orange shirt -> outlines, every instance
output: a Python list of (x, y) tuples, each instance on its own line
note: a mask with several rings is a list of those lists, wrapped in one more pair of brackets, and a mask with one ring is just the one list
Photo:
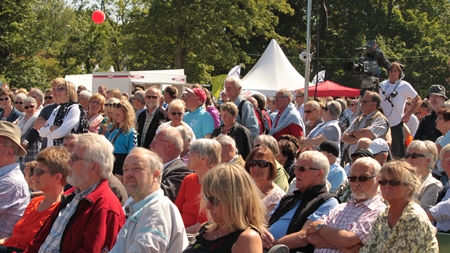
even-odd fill
[(55, 203), (51, 207), (44, 211), (40, 212), (37, 211), (37, 208), (44, 198), (44, 196), (39, 196), (32, 199), (26, 209), (24, 213), (22, 218), (16, 223), (12, 232), (12, 236), (4, 242), (3, 246), (13, 247), (25, 250), (30, 244), (36, 234), (41, 228), (53, 211), (59, 204), (59, 202)]
[(197, 174), (193, 173), (184, 178), (180, 187), (178, 194), (174, 203), (178, 208), (181, 214), (185, 227), (187, 228), (198, 223), (202, 224), (208, 220), (206, 212), (200, 212), (200, 200), (201, 186), (198, 181), (199, 180)]

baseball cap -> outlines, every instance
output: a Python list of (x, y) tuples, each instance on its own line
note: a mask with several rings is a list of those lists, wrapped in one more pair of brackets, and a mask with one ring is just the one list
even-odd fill
[(372, 158), (374, 157), (371, 151), (367, 149), (361, 148), (360, 148), (356, 150), (355, 151), (351, 156), (352, 157), (358, 155), (362, 157), (372, 157)]
[(204, 90), (200, 88), (196, 88), (192, 89), (190, 88), (186, 88), (186, 91), (190, 93), (194, 93), (202, 103), (205, 103), (206, 99), (206, 94)]
[(319, 151), (325, 151), (332, 154), (334, 155), (332, 156), (339, 157), (339, 149), (338, 145), (334, 142), (329, 140), (327, 140), (323, 142), (317, 147), (314, 147)]
[(375, 138), (371, 143), (368, 150), (370, 150), (374, 156), (375, 155), (378, 154), (382, 152), (387, 152), (389, 151), (389, 147), (387, 142), (384, 139), (380, 138)]
[(138, 99), (140, 102), (145, 104), (145, 102), (144, 98), (145, 94), (144, 91), (139, 90), (137, 91), (136, 91), (132, 97), (133, 98)]

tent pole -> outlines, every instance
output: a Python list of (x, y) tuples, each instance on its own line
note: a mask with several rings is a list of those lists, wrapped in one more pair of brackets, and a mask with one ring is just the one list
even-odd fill
[(317, 44), (316, 49), (316, 68), (317, 76), (315, 86), (316, 88), (314, 94), (314, 99), (316, 99), (317, 89), (319, 77), (318, 73), (320, 72), (319, 65), (319, 53), (320, 41), (319, 22), (319, 0), (316, 0), (316, 41)]
[(305, 63), (305, 76), (304, 80), (305, 80), (304, 84), (304, 88), (305, 104), (308, 100), (308, 97), (310, 71), (310, 63), (311, 59), (310, 52), (310, 42), (311, 32), (310, 28), (311, 18), (311, 10), (312, 0), (308, 0), (307, 11), (307, 29), (306, 48), (306, 54), (308, 58), (307, 59)]

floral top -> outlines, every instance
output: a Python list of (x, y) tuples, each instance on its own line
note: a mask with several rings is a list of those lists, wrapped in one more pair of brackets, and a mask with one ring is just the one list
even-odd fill
[(421, 206), (411, 201), (404, 209), (401, 217), (393, 228), (389, 227), (388, 220), (389, 206), (382, 212), (380, 214), (374, 223), (372, 229), (368, 243), (360, 250), (360, 253), (392, 252), (401, 253), (412, 253), (417, 252), (438, 253), (439, 251), (436, 235), (436, 230), (431, 223)]

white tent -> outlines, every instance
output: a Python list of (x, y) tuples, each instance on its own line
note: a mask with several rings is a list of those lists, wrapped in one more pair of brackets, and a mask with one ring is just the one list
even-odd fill
[(292, 91), (297, 89), (304, 88), (305, 78), (299, 74), (286, 57), (276, 40), (272, 39), (268, 47), (258, 61), (242, 80), (243, 82), (243, 90), (255, 90), (267, 95), (271, 96), (275, 95), (276, 91), (282, 88), (287, 88)]

